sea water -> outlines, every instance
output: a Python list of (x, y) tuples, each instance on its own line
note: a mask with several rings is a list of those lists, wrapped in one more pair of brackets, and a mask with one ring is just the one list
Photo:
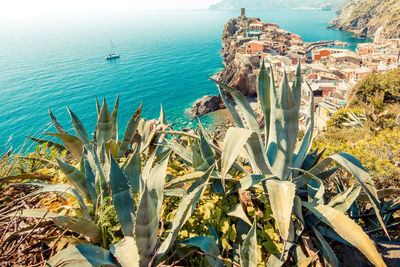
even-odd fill
[[(96, 121), (95, 98), (105, 98), (111, 110), (117, 93), (120, 97), (119, 116), (119, 133), (122, 137), (129, 118), (143, 101), (143, 109), (142, 116), (149, 119), (158, 118), (161, 102), (165, 111), (167, 120), (178, 128), (193, 125), (196, 121), (189, 118), (185, 113), (195, 100), (207, 94), (217, 94), (217, 87), (206, 78), (223, 68), (222, 59), (220, 55), (222, 30), (228, 19), (238, 16), (239, 11), (184, 10), (174, 11), (134, 11), (118, 13), (88, 14), (40, 17), (33, 19), (9, 19), (0, 23), (0, 154), (10, 147), (18, 148), (24, 143), (27, 135), (45, 139), (41, 132), (55, 132), (46, 109), (50, 108), (64, 128), (72, 132), (67, 106), (79, 117), (89, 132), (93, 132)], [(280, 27), (302, 36), (304, 41), (331, 40), (339, 40), (349, 42), (353, 51), (357, 43), (365, 41), (352, 38), (350, 33), (326, 29), (329, 20), (336, 15), (331, 11), (305, 10), (247, 10), (247, 17), (259, 17), (262, 21), (277, 23)], [(111, 50), (111, 40), (120, 58), (109, 62), (104, 58)], [(212, 123), (212, 118), (201, 119), (207, 124)]]

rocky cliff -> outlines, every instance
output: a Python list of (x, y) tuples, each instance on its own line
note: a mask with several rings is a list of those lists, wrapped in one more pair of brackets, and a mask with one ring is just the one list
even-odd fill
[[(216, 74), (218, 80), (238, 90), (248, 97), (253, 97), (257, 95), (257, 77), (256, 70), (259, 68), (260, 60), (258, 56), (238, 53), (238, 48), (240, 47), (246, 42), (250, 41), (250, 38), (245, 37), (246, 35), (244, 27), (259, 20), (258, 18), (253, 18), (240, 17), (231, 19), (225, 24), (222, 36), (222, 48), (221, 53), (223, 57), (224, 70)], [(190, 111), (192, 116), (200, 116), (224, 107), (219, 96), (205, 96), (194, 103)]]
[(354, 37), (361, 38), (374, 38), (376, 33), (382, 34), (387, 38), (400, 38), (400, 0), (354, 0), (349, 3), (339, 11), (339, 15), (330, 22), (333, 28), (347, 31), (354, 32)]
[(223, 62), (225, 66), (224, 70), (218, 74), (220, 81), (240, 91), (245, 95), (250, 97), (256, 95), (256, 81), (257, 79), (255, 71), (259, 66), (259, 60), (257, 56), (253, 56), (237, 53), (238, 48), (242, 46), (242, 44), (249, 41), (250, 39), (245, 37), (245, 31), (242, 27), (260, 19), (254, 18), (239, 18), (230, 19), (224, 28), (222, 38), (222, 50)]

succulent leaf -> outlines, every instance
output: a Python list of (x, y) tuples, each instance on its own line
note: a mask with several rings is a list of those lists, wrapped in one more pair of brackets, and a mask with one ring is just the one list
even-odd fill
[(127, 177), (133, 194), (137, 194), (138, 193), (140, 188), (141, 170), (140, 145), (136, 147), (136, 148), (132, 154), (126, 161), (126, 165), (123, 166), (123, 170)]
[(117, 259), (119, 264), (123, 267), (139, 267), (139, 257), (138, 250), (135, 239), (132, 237), (124, 237), (122, 240), (117, 243), (111, 245), (110, 247), (110, 251), (115, 258)]
[(130, 193), (130, 189), (127, 177), (125, 175), (113, 158), (111, 156), (110, 182), (110, 185), (112, 193), (112, 198), (113, 202), (121, 227), (124, 236), (133, 236), (133, 231), (135, 216), (135, 204), (133, 199)]
[(65, 134), (67, 134), (67, 132), (65, 131), (57, 120), (56, 118), (51, 111), (49, 107), (48, 109), (49, 115), (58, 133)]
[(149, 193), (154, 202), (157, 212), (158, 216), (161, 216), (162, 208), (162, 204), (164, 195), (165, 177), (166, 177), (168, 161), (171, 153), (166, 154), (161, 160), (154, 165), (145, 181), (147, 185)]
[(103, 99), (103, 102), (99, 117), (97, 122), (96, 129), (96, 133), (97, 147), (101, 147), (102, 145), (107, 143), (112, 138), (113, 130), (113, 125), (112, 118), (105, 99)]
[(348, 170), (356, 179), (366, 192), (370, 199), (374, 210), (381, 225), (386, 235), (390, 238), (385, 225), (380, 214), (380, 206), (377, 191), (375, 187), (374, 182), (368, 172), (364, 168), (360, 162), (353, 156), (349, 154), (345, 153), (341, 153), (334, 155), (330, 156), (329, 158), (334, 160), (338, 162), (342, 166)]
[(372, 241), (359, 225), (358, 225), (346, 215), (338, 210), (328, 206), (311, 202), (302, 202), (303, 206), (307, 208), (310, 211), (322, 221), (329, 226), (344, 239), (351, 244), (361, 251), (375, 266), (386, 266), (382, 258), (376, 249), (374, 244)]
[(62, 198), (66, 199), (65, 194), (67, 194), (73, 197), (77, 200), (81, 210), (85, 218), (90, 219), (89, 212), (88, 214), (87, 208), (82, 197), (74, 187), (70, 185), (64, 184), (51, 184), (39, 181), (34, 182), (34, 181), (30, 182), (26, 182), (22, 184), (26, 184), (36, 186), (40, 188), (24, 196), (24, 198), (26, 198), (46, 193), (51, 192), (57, 193)]
[(287, 180), (291, 171), (289, 169), (292, 165), (294, 148), (297, 139), (298, 125), (298, 114), (295, 102), (287, 80), (286, 72), (285, 71), (281, 85), (276, 101), (272, 103), (273, 107), (272, 112), (274, 113), (274, 117), (270, 122), (275, 126), (270, 128), (270, 138), (268, 146), (268, 158), (272, 167), (272, 172), (277, 176), (284, 180)]
[(90, 139), (83, 125), (77, 116), (68, 108), (67, 109), (70, 115), (72, 124), (75, 131), (76, 135), (83, 143), (87, 148), (88, 150), (92, 149)]
[(82, 156), (83, 150), (83, 142), (78, 138), (69, 134), (65, 133), (43, 133), (43, 134), (56, 137), (61, 139), (67, 150), (73, 154), (78, 161), (80, 161)]
[(270, 77), (266, 69), (264, 61), (263, 60), (260, 70), (258, 80), (258, 97), (261, 108), (264, 116), (265, 134), (265, 146), (267, 146), (268, 142), (269, 130), (270, 126), (271, 114), (271, 95), (270, 91), (271, 85)]
[(255, 174), (260, 174), (267, 175), (272, 174), (270, 169), (266, 155), (265, 148), (261, 139), (260, 135), (254, 132), (253, 132), (249, 138), (248, 139), (245, 148), (247, 152), (249, 161), (252, 167)]
[(86, 267), (93, 266), (118, 266), (114, 261), (110, 252), (102, 248), (88, 244), (82, 244), (75, 246), (71, 246), (59, 252), (46, 263), (49, 267), (64, 266), (70, 265)]
[(91, 197), (92, 203), (94, 205), (95, 205), (97, 198), (96, 186), (95, 175), (94, 175), (91, 167), (87, 159), (85, 157), (84, 159), (84, 163), (86, 182), (86, 186), (88, 190)]
[[(219, 249), (216, 243), (212, 238), (205, 236), (198, 236), (191, 238), (184, 241), (183, 244), (187, 245), (188, 246), (194, 246), (199, 248), (204, 252), (215, 257), (218, 257), (220, 253)], [(220, 266), (220, 267), (224, 266), (222, 260), (213, 258), (214, 257), (206, 256), (206, 258), (210, 266)]]
[(139, 252), (140, 258), (140, 266), (147, 266), (154, 251), (157, 241), (158, 226), (159, 222), (159, 217), (157, 212), (157, 208), (150, 194), (147, 184), (144, 185), (144, 190), (141, 196), (137, 212), (135, 228), (135, 232), (136, 242)]
[(91, 199), (89, 191), (86, 185), (86, 179), (85, 175), (74, 167), (68, 164), (63, 162), (57, 158), (56, 159), (58, 164), (61, 170), (66, 176), (66, 177), (75, 187), (84, 198), (90, 201), (91, 201)]
[(329, 244), (318, 230), (313, 226), (311, 226), (311, 228), (321, 245), (322, 247), (322, 253), (327, 262), (332, 266), (337, 267), (339, 266), (339, 261), (336, 256)]
[(289, 181), (274, 180), (270, 179), (272, 180), (267, 180), (266, 184), (268, 191), (269, 199), (274, 218), (278, 226), (279, 231), (282, 238), (285, 242), (288, 241), (289, 233), (289, 229), (291, 221), (291, 217), (294, 201), (296, 188), (294, 183)]
[(158, 254), (157, 253), (157, 258), (159, 258), (166, 254), (171, 247), (175, 241), (181, 228), (189, 218), (192, 214), (196, 206), (197, 202), (203, 193), (206, 187), (211, 174), (214, 170), (214, 166), (213, 166), (200, 178), (203, 182), (183, 197), (181, 201), (178, 206), (177, 210), (173, 219), (171, 229), (167, 237), (163, 242), (160, 247)]
[(90, 220), (83, 218), (76, 217), (64, 216), (42, 209), (26, 209), (24, 210), (18, 211), (9, 215), (9, 216), (22, 217), (37, 218), (42, 219), (47, 219), (53, 221), (57, 226), (66, 228), (71, 230), (75, 232), (86, 236), (90, 238), (94, 243), (99, 243), (101, 234), (100, 229), (95, 223)]
[(189, 163), (192, 164), (192, 156), (188, 150), (185, 147), (174, 140), (173, 139), (169, 140), (168, 139), (166, 140), (167, 144), (166, 146), (174, 151), (175, 155), (176, 154), (184, 160)]
[(125, 132), (120, 148), (117, 158), (118, 158), (124, 155), (132, 141), (136, 133), (139, 124), (142, 108), (142, 103), (139, 108), (134, 113), (129, 121), (127, 126)]
[(244, 128), (244, 125), (241, 117), (234, 106), (232, 105), (231, 101), (226, 95), (225, 89), (221, 86), (217, 86), (222, 99), (226, 107), (230, 113), (237, 127)]
[(248, 218), (243, 208), (241, 203), (239, 203), (232, 209), (227, 213), (228, 216), (232, 216), (241, 219), (251, 226), (252, 226), (252, 224)]
[(300, 60), (298, 60), (298, 62), (294, 80), (293, 82), (292, 89), (293, 95), (296, 105), (297, 108), (300, 109), (301, 99), (301, 88), (302, 82), (301, 71), (301, 67)]
[(64, 151), (66, 148), (62, 145), (58, 143), (47, 140), (39, 139), (40, 138), (36, 138), (29, 136), (27, 136), (25, 137), (39, 144), (46, 144), (50, 147), (52, 147), (58, 150), (60, 153)]
[(310, 91), (310, 95), (309, 116), (307, 124), (307, 129), (298, 152), (294, 157), (293, 162), (293, 167), (297, 168), (301, 167), (305, 159), (311, 148), (313, 139), (314, 119), (314, 97), (311, 89), (308, 85)]
[(246, 123), (245, 128), (246, 128), (258, 133), (260, 132), (258, 123), (255, 115), (254, 112), (245, 96), (242, 93), (235, 89), (229, 86), (211, 78), (210, 79), (210, 80), (215, 82), (219, 86), (220, 86), (229, 93), (230, 93), (233, 98), (238, 106), (238, 107), (242, 113), (244, 119)]
[(344, 213), (346, 213), (350, 208), (356, 200), (360, 194), (362, 187), (358, 185), (353, 184), (352, 186), (345, 191), (336, 195), (332, 198), (328, 204), (328, 206), (332, 207)]
[(207, 141), (205, 137), (202, 132), (202, 131), (199, 132), (200, 140), (200, 152), (203, 159), (207, 162), (208, 166), (208, 167), (215, 163), (215, 155), (210, 145)]
[(118, 142), (118, 115), (119, 99), (119, 95), (118, 93), (115, 102), (113, 111), (111, 115), (112, 121), (112, 136), (111, 138), (117, 142)]
[(253, 131), (247, 130), (249, 129), (230, 127), (226, 133), (223, 145), (221, 160), (221, 181), (223, 186), (225, 186), (225, 178), (232, 165), (235, 161), (241, 150), (242, 150), (248, 139), (251, 135)]
[(159, 121), (160, 123), (165, 125), (167, 124), (166, 119), (165, 113), (163, 107), (161, 103), (160, 105), (160, 112)]
[(256, 225), (256, 221), (255, 218), (252, 226), (243, 243), (243, 245), (240, 249), (240, 260), (241, 266), (248, 267), (256, 267), (257, 265), (258, 255), (257, 242)]

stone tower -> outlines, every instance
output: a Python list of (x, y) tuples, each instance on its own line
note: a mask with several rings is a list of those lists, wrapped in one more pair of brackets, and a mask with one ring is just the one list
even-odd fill
[(241, 17), (246, 17), (245, 12), (245, 8), (241, 8)]

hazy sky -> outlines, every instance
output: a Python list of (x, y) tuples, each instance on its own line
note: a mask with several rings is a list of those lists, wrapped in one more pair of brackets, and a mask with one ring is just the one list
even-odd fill
[(142, 9), (207, 9), (211, 4), (219, 2), (221, 0), (0, 0), (0, 16), (12, 17), (15, 18), (27, 16), (35, 16), (43, 14), (50, 14), (76, 12), (94, 12), (111, 10), (112, 11), (119, 10)]

